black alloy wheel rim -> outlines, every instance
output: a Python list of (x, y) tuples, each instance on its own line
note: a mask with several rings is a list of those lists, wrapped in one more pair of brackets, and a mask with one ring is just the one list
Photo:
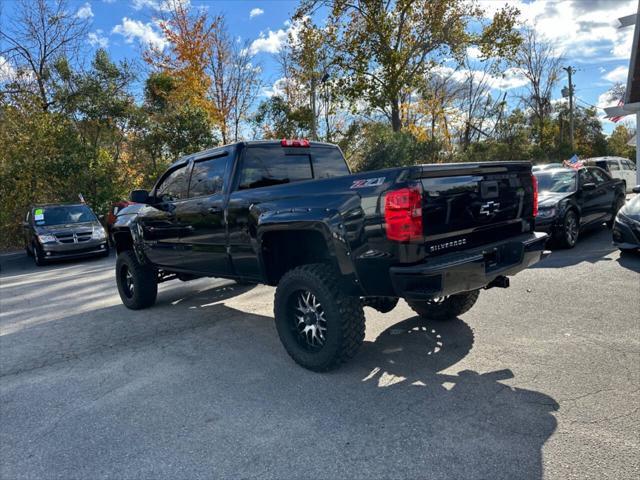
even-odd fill
[(132, 298), (134, 294), (135, 290), (134, 277), (127, 265), (123, 265), (120, 272), (120, 277), (123, 291), (127, 298)]
[(577, 239), (578, 231), (578, 223), (574, 213), (569, 213), (566, 220), (565, 227), (565, 232), (568, 245), (574, 245)]
[(315, 295), (311, 292), (307, 290), (300, 290), (293, 293), (289, 302), (291, 330), (298, 344), (304, 349), (311, 352), (316, 352), (322, 349), (326, 343), (327, 327), (327, 322), (324, 309)]

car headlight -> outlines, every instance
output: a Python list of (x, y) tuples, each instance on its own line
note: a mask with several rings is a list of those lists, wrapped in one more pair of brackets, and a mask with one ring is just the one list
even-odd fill
[(92, 235), (92, 239), (95, 240), (102, 240), (106, 238), (106, 233), (103, 227), (99, 226), (94, 226), (93, 228)]
[(37, 235), (40, 242), (43, 243), (52, 243), (57, 241), (56, 237), (54, 235), (46, 234), (39, 234), (41, 235)]
[(540, 209), (538, 212), (538, 217), (541, 218), (549, 218), (554, 217), (556, 213), (556, 209), (554, 208), (548, 208), (544, 209)]

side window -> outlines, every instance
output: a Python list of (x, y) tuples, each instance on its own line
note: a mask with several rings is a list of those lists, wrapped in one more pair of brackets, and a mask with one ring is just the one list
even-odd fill
[(585, 169), (581, 169), (580, 171), (579, 169), (579, 183), (581, 186), (587, 183), (595, 183), (595, 180), (591, 174)]
[(238, 189), (250, 189), (282, 184), (311, 179), (312, 175), (309, 153), (285, 152), (285, 148), (279, 147), (250, 147), (246, 149), (242, 163), (242, 167), (239, 178)]
[(623, 160), (625, 170), (635, 170), (635, 166), (631, 161), (627, 160)]
[(187, 194), (188, 180), (187, 175), (188, 165), (185, 165), (176, 169), (166, 176), (156, 190), (156, 197), (162, 202), (178, 200), (186, 198)]
[(313, 173), (315, 178), (319, 179), (324, 178), (330, 178), (340, 176), (349, 175), (350, 173), (345, 161), (339, 149), (338, 148), (324, 147), (315, 147), (312, 152)]
[(190, 180), (189, 193), (189, 198), (215, 194), (222, 191), (227, 164), (228, 156), (224, 156), (207, 160), (199, 161), (194, 164)]
[(603, 171), (597, 168), (593, 168), (591, 172), (595, 179), (597, 184), (601, 184), (606, 182), (610, 180), (610, 179), (607, 174)]
[(620, 170), (620, 166), (618, 160), (610, 160), (606, 163), (608, 163), (609, 171), (618, 171)]

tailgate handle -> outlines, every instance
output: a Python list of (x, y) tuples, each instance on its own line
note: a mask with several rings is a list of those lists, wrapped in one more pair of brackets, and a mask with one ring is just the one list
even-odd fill
[(496, 198), (499, 196), (498, 181), (482, 181), (481, 184), (481, 197), (484, 199)]

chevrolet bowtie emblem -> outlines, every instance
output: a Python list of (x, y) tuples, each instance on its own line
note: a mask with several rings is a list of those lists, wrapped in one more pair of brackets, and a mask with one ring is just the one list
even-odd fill
[(480, 206), (481, 207), (479, 213), (480, 215), (484, 215), (488, 216), (497, 212), (500, 206), (499, 202), (490, 201)]

